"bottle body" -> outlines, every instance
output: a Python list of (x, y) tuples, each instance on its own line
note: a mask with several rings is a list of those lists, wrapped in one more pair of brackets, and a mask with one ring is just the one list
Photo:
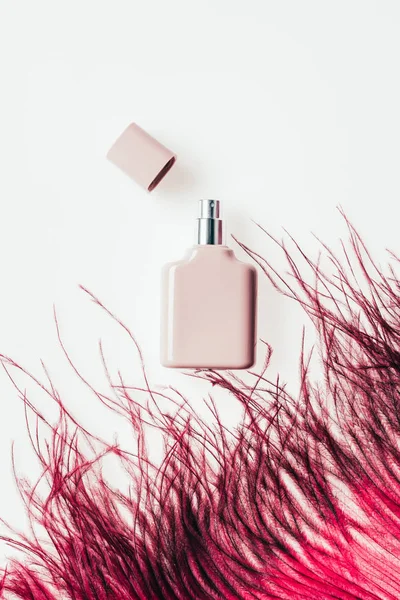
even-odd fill
[(255, 357), (256, 300), (257, 273), (254, 267), (238, 260), (231, 249), (223, 245), (195, 245), (189, 250), (184, 260), (166, 265), (162, 275), (162, 301), (161, 362), (165, 367), (183, 368), (245, 369), (253, 365)]

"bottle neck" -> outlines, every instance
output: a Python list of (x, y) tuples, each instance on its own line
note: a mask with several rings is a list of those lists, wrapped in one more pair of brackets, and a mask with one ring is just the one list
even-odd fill
[(223, 222), (220, 216), (220, 202), (217, 200), (200, 200), (199, 203), (200, 212), (199, 217), (197, 220), (197, 245), (223, 245), (224, 241), (223, 230)]

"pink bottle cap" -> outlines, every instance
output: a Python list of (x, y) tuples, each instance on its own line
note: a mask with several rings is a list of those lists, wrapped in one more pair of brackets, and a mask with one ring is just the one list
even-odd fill
[(107, 154), (107, 158), (141, 186), (150, 192), (155, 188), (168, 172), (176, 161), (176, 155), (151, 136), (136, 124), (132, 122), (115, 142)]

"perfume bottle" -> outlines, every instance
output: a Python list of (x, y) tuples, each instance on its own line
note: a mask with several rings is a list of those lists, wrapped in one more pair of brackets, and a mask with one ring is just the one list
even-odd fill
[(223, 235), (223, 223), (220, 217), (220, 202), (216, 200), (200, 200), (199, 207), (200, 213), (197, 222), (197, 245), (189, 249), (183, 260), (168, 264), (164, 267), (162, 277), (162, 297), (161, 362), (165, 367), (184, 368), (245, 369), (253, 365), (255, 358), (256, 301), (257, 289), (257, 273), (254, 267), (238, 260), (231, 249), (224, 244)]

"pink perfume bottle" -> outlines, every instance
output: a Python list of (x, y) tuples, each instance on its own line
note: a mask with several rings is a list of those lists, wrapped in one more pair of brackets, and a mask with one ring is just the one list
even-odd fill
[(200, 200), (200, 214), (198, 220), (198, 235), (197, 244), (190, 249), (182, 261), (171, 263), (164, 267), (162, 281), (162, 301), (161, 362), (165, 367), (183, 368), (245, 369), (253, 365), (255, 357), (255, 336), (257, 271), (254, 267), (238, 260), (231, 249), (223, 244), (223, 223), (220, 217), (220, 202), (216, 200)]

